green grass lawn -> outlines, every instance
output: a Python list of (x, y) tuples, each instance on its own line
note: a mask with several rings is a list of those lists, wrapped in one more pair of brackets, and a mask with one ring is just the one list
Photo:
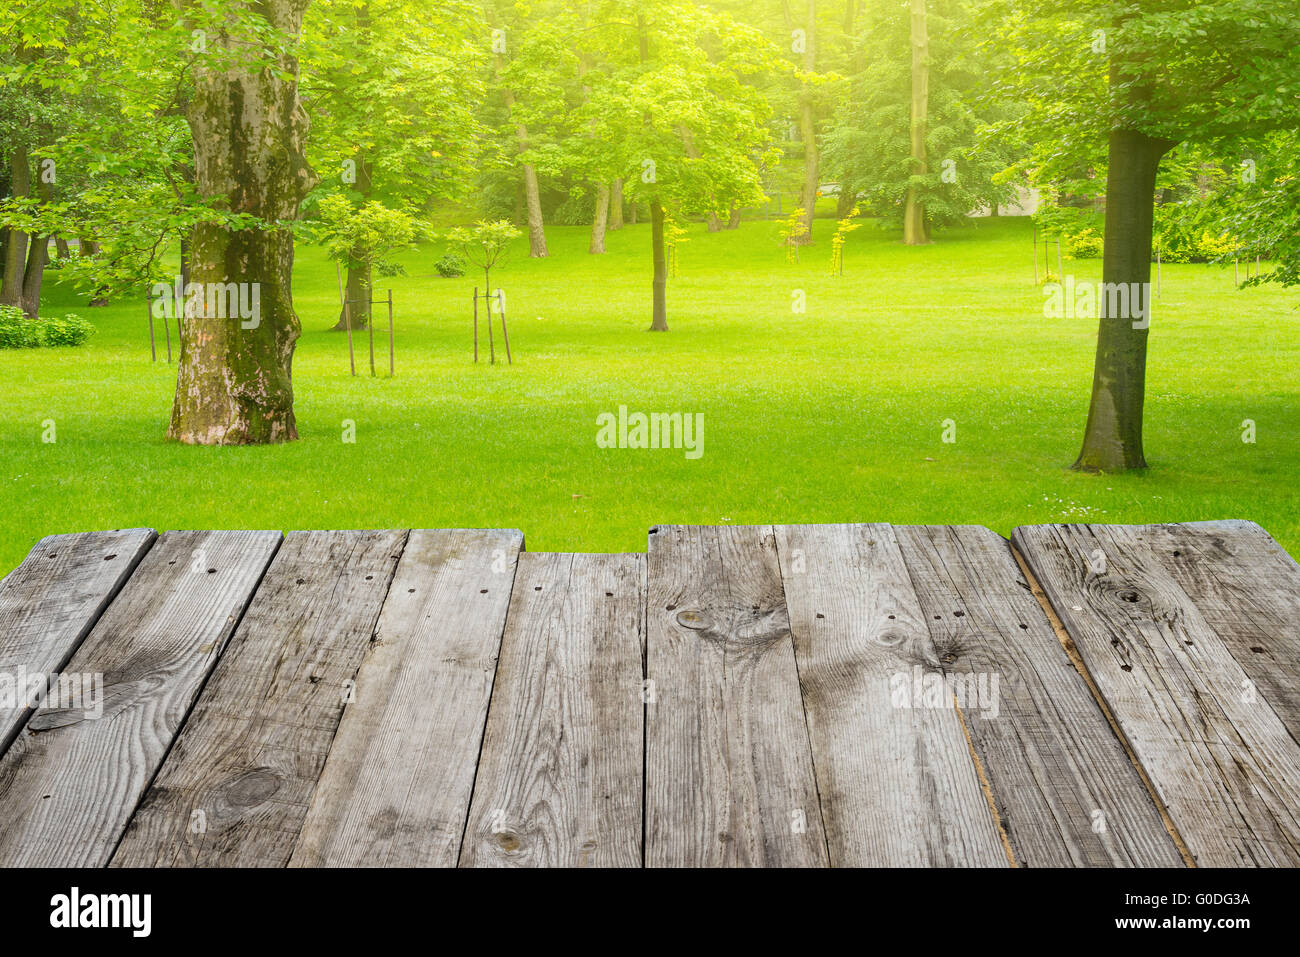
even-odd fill
[[(85, 348), (0, 352), (0, 482), (4, 483), (0, 570), (9, 570), (44, 534), (116, 527), (237, 528), (518, 527), (530, 550), (641, 551), (655, 523), (980, 523), (1006, 534), (1017, 524), (1065, 521), (1130, 522), (1248, 518), (1259, 522), (1300, 555), (1300, 415), (1295, 291), (1234, 289), (1231, 268), (1167, 265), (1151, 331), (1146, 430), (1147, 473), (1087, 476), (1069, 471), (1083, 433), (1095, 340), (1095, 319), (1044, 319), (1026, 220), (999, 220), (941, 232), (931, 247), (903, 248), (894, 234), (866, 226), (850, 236), (843, 278), (828, 276), (832, 223), (820, 221), (799, 265), (788, 264), (773, 221), (711, 235), (693, 224), (669, 290), (669, 334), (650, 334), (649, 226), (609, 234), (607, 255), (588, 256), (586, 228), (548, 228), (551, 258), (534, 262), (518, 249), (498, 275), (507, 292), (513, 365), (473, 364), (469, 296), (478, 277), (439, 279), (431, 264), (444, 250), (431, 245), (407, 256), (407, 275), (391, 280), (397, 305), (397, 377), (349, 377), (345, 336), (329, 331), (338, 308), (334, 268), (315, 247), (299, 248), (294, 293), (304, 328), (294, 364), (300, 442), (271, 448), (190, 448), (164, 441), (175, 369), (150, 360), (144, 300), (93, 309), (53, 280), (44, 313), (80, 312), (98, 331)], [(681, 450), (598, 449), (596, 417), (621, 405), (635, 411), (704, 413), (704, 456), (690, 461)], [(1076, 278), (1099, 279), (1098, 261), (1066, 263)], [(1242, 420), (1256, 422), (1257, 443), (1242, 442)], [(54, 419), (58, 441), (42, 443), (42, 422)], [(795, 289), (806, 292), (807, 313), (791, 312)], [(944, 419), (956, 422), (956, 443), (941, 442)], [(356, 444), (342, 442), (343, 420), (355, 421)]]

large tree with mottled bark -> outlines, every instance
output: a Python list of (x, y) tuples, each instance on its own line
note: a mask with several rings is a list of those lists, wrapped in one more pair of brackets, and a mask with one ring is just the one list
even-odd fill
[(309, 120), (299, 99), (297, 45), (308, 0), (273, 0), (217, 5), (197, 0), (178, 0), (179, 8), (193, 30), (202, 31), (208, 56), (194, 62), (194, 92), (186, 115), (193, 135), (197, 190), (240, 222), (201, 222), (193, 232), (191, 281), (206, 289), (257, 288), (260, 312), (250, 320), (226, 310), (209, 310), (208, 301), (187, 309), (169, 436), (182, 443), (214, 445), (277, 443), (298, 438), (293, 404), (292, 359), (301, 326), (292, 299), (293, 227), (302, 201), (316, 181), (304, 152)]

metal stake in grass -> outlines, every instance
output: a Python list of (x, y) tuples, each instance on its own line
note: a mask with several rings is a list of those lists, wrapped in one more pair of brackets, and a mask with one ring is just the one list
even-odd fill
[(387, 297), (388, 305), (389, 333), (390, 357), (390, 377), (394, 376), (395, 364), (394, 333), (393, 310), (393, 299), (392, 290), (389, 288)]
[(474, 362), (478, 363), (478, 296), (477, 287), (474, 287), (473, 303), (474, 325)]

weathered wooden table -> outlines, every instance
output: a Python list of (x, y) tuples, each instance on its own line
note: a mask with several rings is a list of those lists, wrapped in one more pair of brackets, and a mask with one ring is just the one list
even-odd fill
[(1149, 526), (1052, 525), (1018, 528), (1010, 543), (983, 527), (796, 526), (652, 528), (647, 554), (529, 554), (518, 531), (186, 532), (117, 531), (48, 537), (0, 586), (0, 865), (98, 866), (537, 865), (918, 865), (1019, 866), (1296, 865), (1300, 857), (1300, 568), (1260, 527), (1243, 521)]

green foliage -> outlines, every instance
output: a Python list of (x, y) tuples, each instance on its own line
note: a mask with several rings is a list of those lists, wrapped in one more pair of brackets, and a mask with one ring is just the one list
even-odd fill
[(0, 349), (13, 349), (67, 346), (79, 346), (85, 343), (94, 330), (90, 323), (78, 315), (68, 314), (63, 317), (41, 317), (33, 318), (26, 316), (21, 308), (9, 306), (0, 306)]
[(366, 202), (358, 208), (341, 194), (330, 194), (319, 200), (317, 207), (318, 219), (313, 228), (314, 237), (324, 245), (330, 258), (353, 267), (368, 266), (383, 276), (401, 275), (402, 265), (393, 258), (394, 253), (410, 246), (426, 231), (424, 224), (404, 210), (390, 208), (377, 201)]
[(853, 187), (876, 216), (901, 225), (907, 191), (916, 187), (931, 225), (949, 225), (962, 221), (971, 210), (1008, 201), (1014, 185), (999, 175), (1018, 157), (1006, 142), (980, 140), (979, 132), (985, 126), (1007, 116), (1010, 109), (989, 89), (977, 36), (969, 30), (971, 0), (931, 0), (927, 7), (930, 52), (929, 106), (925, 141), (928, 160), (926, 173), (914, 173), (911, 155), (911, 59), (910, 18), (907, 4), (870, 5), (866, 13), (866, 68), (852, 80), (824, 140), (825, 174)]
[(800, 239), (808, 234), (809, 230), (807, 225), (803, 220), (806, 210), (801, 207), (793, 210), (788, 218), (782, 221), (780, 227), (780, 234), (782, 242), (787, 248), (787, 257), (789, 262), (796, 262), (798, 257), (797, 250)]
[(444, 278), (454, 278), (464, 275), (466, 262), (464, 258), (454, 253), (448, 252), (435, 262), (434, 267), (437, 273)]
[(1102, 257), (1104, 248), (1104, 236), (1097, 230), (1090, 227), (1073, 233), (1067, 233), (1064, 238), (1065, 254), (1069, 259), (1098, 259)]
[(498, 263), (511, 242), (523, 233), (508, 220), (487, 221), (483, 220), (469, 227), (458, 227), (447, 232), (444, 237), (453, 247), (478, 268), (490, 270)]

